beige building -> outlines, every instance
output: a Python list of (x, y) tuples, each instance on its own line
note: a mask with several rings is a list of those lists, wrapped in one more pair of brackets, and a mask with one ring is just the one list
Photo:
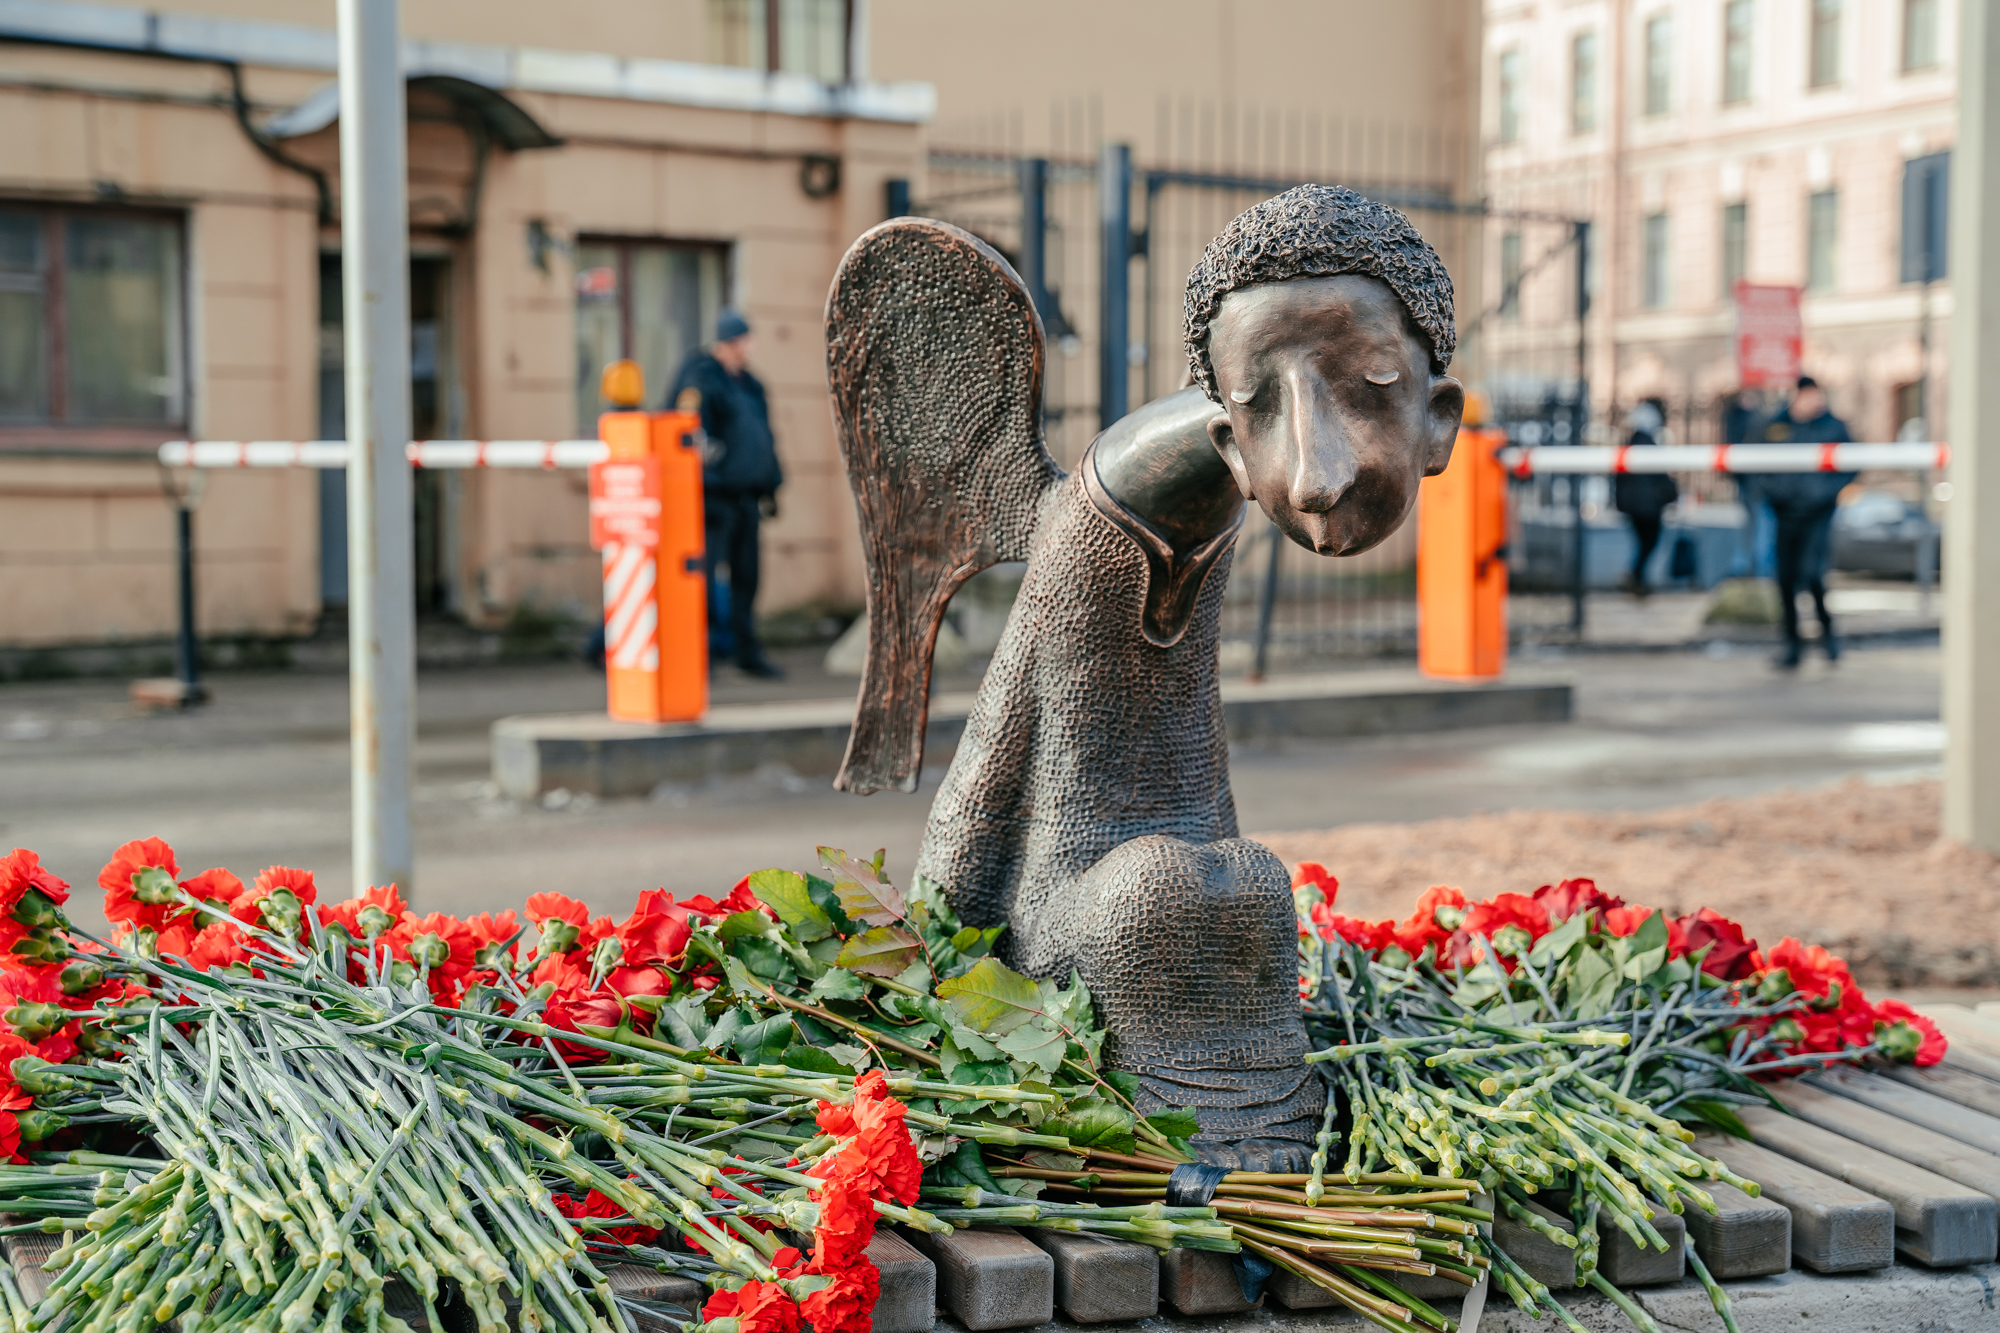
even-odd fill
[[(788, 484), (767, 535), (764, 609), (860, 603), (860, 556), (824, 392), (821, 307), (836, 261), (903, 182), (920, 206), (945, 193), (969, 161), (1013, 189), (1013, 158), (1047, 154), (1074, 195), (1104, 140), (1129, 141), (1140, 164), (1206, 162), (1244, 175), (1417, 181), (1441, 199), (1476, 195), (1478, 0), (1183, 0), (1079, 6), (1032, 0), (1003, 8), (954, 0), (603, 0), (572, 7), (501, 0), (405, 0), (415, 433), (430, 438), (558, 438), (591, 431), (597, 368), (617, 354), (639, 358), (655, 396), (728, 301), (752, 318)], [(189, 0), (201, 13), (59, 0), (0, 0), (0, 545), (0, 648), (159, 642), (174, 624), (173, 521), (152, 452), (164, 439), (337, 439), (341, 429), (338, 137), (333, 0)], [(598, 612), (598, 563), (587, 545), (581, 473), (420, 473), (417, 511), (419, 610), (494, 626), (524, 607), (588, 617)], [(246, 470), (209, 473), (196, 519), (202, 632), (262, 638), (309, 634), (344, 596), (344, 496), (337, 473)], [(1074, 254), (1068, 353), (1078, 394), (1094, 397), (1094, 240), (1080, 219), (1062, 238)], [(1133, 401), (1178, 383), (1169, 309), (1140, 304), (1144, 292), (1178, 290), (1177, 251), (1150, 285), (1134, 280), (1133, 326), (1156, 330), (1158, 375), (1134, 360)], [(1255, 200), (1255, 188), (1208, 192), (1217, 220), (1186, 214), (1189, 237)]]
[(1919, 410), (1927, 306), (1931, 400), (1941, 413), (1949, 283), (1921, 284), (1921, 206), (1905, 225), (1905, 178), (1945, 167), (1955, 128), (1956, 4), (1943, 0), (1486, 0), (1484, 136), (1487, 192), (1504, 217), (1488, 234), (1483, 353), (1496, 389), (1530, 397), (1539, 385), (1572, 383), (1576, 372), (1575, 267), (1562, 217), (1592, 222), (1588, 370), (1597, 419), (1655, 393), (1669, 401), (1671, 425), (1693, 442), (1717, 439), (1721, 397), (1737, 389), (1732, 284), (1738, 279), (1803, 288), (1804, 368), (1823, 380), (1859, 439), (1892, 439)]

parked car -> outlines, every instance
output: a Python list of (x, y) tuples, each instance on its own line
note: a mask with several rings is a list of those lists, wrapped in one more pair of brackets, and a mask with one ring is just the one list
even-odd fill
[(1831, 562), (1835, 570), (1891, 577), (1917, 578), (1921, 553), (1932, 578), (1936, 577), (1939, 528), (1918, 506), (1885, 489), (1869, 489), (1838, 509), (1833, 524)]

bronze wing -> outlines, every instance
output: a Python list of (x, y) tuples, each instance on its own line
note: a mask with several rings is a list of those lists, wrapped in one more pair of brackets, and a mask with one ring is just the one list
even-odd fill
[(1045, 450), (1040, 425), (1044, 340), (1040, 322), (1022, 282), (1000, 255), (976, 237), (943, 221), (905, 217), (881, 224), (859, 237), (841, 262), (829, 295), (826, 317), (829, 381), (839, 440), (856, 500), (867, 569), (868, 645), (855, 722), (836, 787), (863, 794), (887, 788), (914, 791), (921, 770), (933, 650), (942, 614), (955, 590), (970, 576), (999, 561), (1026, 559), (1041, 499), (1063, 475)]

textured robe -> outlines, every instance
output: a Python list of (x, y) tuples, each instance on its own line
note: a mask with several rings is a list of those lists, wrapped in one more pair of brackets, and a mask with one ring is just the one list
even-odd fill
[(968, 924), (1010, 924), (1002, 949), (1013, 964), (1033, 976), (1065, 978), (1074, 967), (1098, 1000), (1112, 1065), (1142, 1075), (1145, 1104), (1193, 1105), (1202, 1111), (1202, 1140), (1232, 1141), (1251, 1136), (1311, 1140), (1324, 1094), (1300, 1059), (1306, 1046), (1296, 992), (1296, 927), (1287, 873), (1270, 850), (1238, 837), (1218, 676), (1219, 619), (1233, 546), (1241, 524), (1181, 554), (1098, 482), (1093, 452), (1043, 499), (1020, 592), (932, 812), (917, 869), (943, 887)]

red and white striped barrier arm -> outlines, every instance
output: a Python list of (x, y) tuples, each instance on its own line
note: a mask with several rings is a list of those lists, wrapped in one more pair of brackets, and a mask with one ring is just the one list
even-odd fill
[[(585, 468), (608, 458), (608, 447), (598, 439), (566, 440), (433, 440), (410, 443), (405, 452), (413, 466), (434, 469), (508, 468), (566, 469)], [(268, 467), (345, 468), (349, 451), (345, 440), (324, 441), (174, 441), (160, 445), (159, 461), (168, 466), (206, 468)]]
[(1840, 472), (1875, 470), (1943, 471), (1949, 460), (1949, 447), (1941, 442), (1904, 443), (1758, 444), (1683, 446), (1565, 446), (1509, 447), (1498, 452), (1499, 461), (1514, 475), (1658, 473), (1681, 472), (1762, 473)]

